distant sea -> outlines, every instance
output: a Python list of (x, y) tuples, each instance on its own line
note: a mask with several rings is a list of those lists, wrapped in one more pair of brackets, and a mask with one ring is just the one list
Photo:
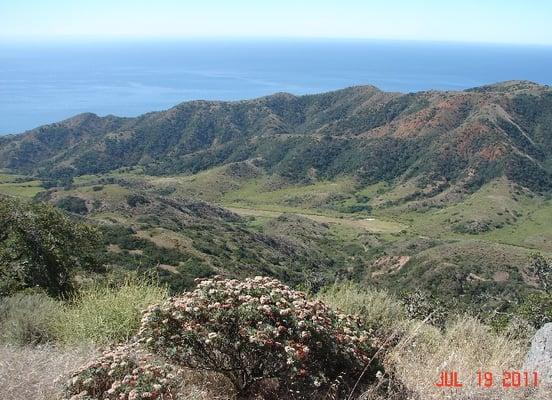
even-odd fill
[(17, 133), (47, 123), (55, 122), (82, 112), (92, 112), (103, 115), (135, 116), (145, 112), (165, 109), (184, 101), (196, 99), (221, 100), (247, 99), (282, 91), (298, 94), (318, 93), (354, 85), (371, 84), (388, 91), (408, 92), (434, 89), (458, 90), (504, 80), (523, 79), (552, 85), (552, 47), (360, 40), (274, 40), (252, 41), (239, 40), (219, 41), (214, 40), (172, 41), (71, 42), (61, 43), (0, 43), (0, 134)]

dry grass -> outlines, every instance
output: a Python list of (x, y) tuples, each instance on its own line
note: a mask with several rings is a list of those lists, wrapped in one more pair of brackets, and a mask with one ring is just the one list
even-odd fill
[(46, 400), (55, 399), (59, 392), (59, 383), (58, 379), (69, 374), (95, 354), (96, 350), (90, 347), (67, 349), (61, 349), (49, 346), (39, 347), (19, 347), (0, 345), (0, 386), (1, 398), (7, 400)]
[[(401, 382), (409, 389), (420, 396), (424, 400), (489, 400), (493, 399), (510, 400), (526, 399), (537, 400), (550, 400), (550, 393), (543, 389), (537, 392), (521, 389), (506, 389), (502, 387), (503, 371), (520, 370), (527, 350), (526, 341), (492, 333), (488, 327), (474, 318), (463, 316), (449, 324), (444, 331), (419, 323), (413, 323), (410, 331), (389, 355), (386, 363), (392, 366)], [(439, 380), (441, 371), (453, 371), (457, 372), (464, 387), (456, 389), (442, 389), (434, 386)], [(478, 387), (477, 382), (477, 371), (488, 371), (494, 374), (494, 382), (491, 388)]]
[(180, 391), (183, 397), (182, 400), (233, 400), (234, 397), (232, 384), (223, 376), (218, 374), (205, 372), (200, 372), (188, 370), (184, 377)]
[[(371, 291), (352, 284), (340, 284), (319, 295), (321, 299), (346, 312), (359, 314), (366, 318), (369, 325), (380, 326), (377, 333), (387, 335), (397, 334), (400, 340), (385, 356), (386, 369), (405, 391), (393, 400), (551, 400), (550, 389), (541, 388), (539, 392), (531, 392), (520, 389), (503, 389), (501, 383), (503, 370), (520, 370), (527, 348), (527, 338), (496, 333), (473, 317), (461, 316), (441, 330), (419, 321), (410, 321), (405, 317), (401, 303), (384, 291)], [(0, 400), (53, 400), (59, 398), (60, 388), (55, 382), (57, 378), (71, 373), (97, 353), (94, 348), (74, 347), (61, 348), (52, 346), (29, 347), (0, 346)], [(182, 380), (182, 400), (230, 400), (234, 398), (231, 385), (218, 375), (189, 371)], [(103, 326), (109, 321), (107, 327), (133, 319), (123, 318), (117, 313), (100, 311), (105, 292), (92, 296), (91, 307), (76, 307), (80, 312), (70, 315), (71, 319), (88, 321), (84, 332), (95, 326), (101, 326), (103, 330), (112, 331)], [(442, 371), (457, 371), (464, 386), (460, 389), (452, 390), (439, 389), (435, 385)], [(111, 293), (122, 301), (111, 301), (115, 310), (134, 308), (138, 294), (132, 290), (127, 293), (123, 290)], [(479, 370), (492, 372), (496, 378), (492, 389), (477, 387), (477, 374)], [(359, 398), (389, 400), (387, 396), (379, 397), (366, 393)], [(90, 338), (89, 334), (81, 334), (76, 321), (72, 328), (78, 330), (74, 337)], [(151, 300), (148, 295), (145, 304), (167, 295), (162, 292), (156, 293)], [(102, 343), (104, 338), (113, 339), (110, 334), (95, 342)]]
[[(552, 400), (551, 391), (541, 388), (540, 392), (531, 393), (525, 389), (502, 389), (502, 375), (505, 370), (520, 370), (528, 347), (528, 339), (534, 333), (527, 331), (527, 337), (493, 333), (490, 328), (471, 316), (461, 316), (450, 322), (443, 331), (420, 321), (411, 321), (405, 317), (403, 305), (386, 291), (367, 289), (351, 283), (337, 284), (317, 296), (329, 304), (347, 313), (358, 314), (371, 326), (377, 327), (376, 332), (383, 336), (381, 340), (396, 334), (401, 340), (385, 357), (386, 368), (394, 373), (394, 377), (417, 400), (488, 400), (492, 399), (509, 400), (529, 399), (534, 400)], [(438, 389), (435, 385), (442, 371), (457, 371), (464, 386), (456, 391)], [(482, 388), (477, 386), (477, 371), (491, 371), (495, 378), (493, 388)], [(409, 395), (404, 394), (404, 400), (408, 399)], [(372, 398), (367, 392), (364, 397)]]

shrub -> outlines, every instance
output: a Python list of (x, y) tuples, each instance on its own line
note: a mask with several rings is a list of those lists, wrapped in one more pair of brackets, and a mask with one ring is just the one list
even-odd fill
[(423, 320), (432, 325), (442, 328), (447, 321), (449, 314), (447, 307), (444, 303), (430, 293), (419, 290), (416, 291), (404, 293), (402, 299), (405, 305), (405, 310), (408, 318), (413, 319)]
[(72, 288), (72, 278), (76, 269), (92, 269), (97, 266), (93, 256), (98, 240), (96, 229), (89, 225), (73, 221), (49, 204), (27, 204), (17, 200), (0, 198), (0, 296), (6, 296), (26, 288), (42, 287), (49, 295), (60, 297), (70, 292)]
[(538, 292), (536, 293), (532, 293), (525, 297), (522, 303), (516, 308), (515, 313), (517, 315), (524, 319), (534, 327), (538, 329), (548, 323), (552, 322), (552, 294)]
[(181, 366), (201, 370), (208, 370), (222, 373), (233, 383), (239, 398), (246, 398), (259, 389), (261, 382), (270, 379), (278, 381), (278, 394), (285, 398), (322, 398), (327, 392), (344, 393), (363, 375), (367, 378), (373, 376), (377, 365), (371, 361), (374, 353), (367, 333), (356, 318), (335, 312), (319, 300), (309, 301), (303, 293), (291, 290), (276, 280), (260, 277), (243, 281), (214, 279), (204, 280), (199, 283), (197, 289), (180, 297), (171, 298), (162, 305), (150, 306), (144, 314), (138, 337), (150, 350)]
[(60, 340), (66, 343), (92, 342), (98, 344), (104, 344), (128, 340), (138, 329), (140, 322), (141, 311), (148, 306), (164, 300), (167, 296), (166, 289), (154, 285), (143, 280), (135, 279), (126, 282), (119, 286), (114, 287), (103, 284), (98, 284), (82, 290), (72, 301), (65, 311), (57, 321), (57, 329)]
[(68, 196), (59, 200), (56, 204), (56, 206), (66, 211), (77, 214), (83, 215), (87, 213), (88, 211), (85, 200), (79, 197), (73, 196)]
[(54, 321), (57, 315), (61, 313), (62, 308), (61, 303), (41, 293), (28, 294), (24, 293), (20, 293), (11, 297), (0, 299), (0, 340), (3, 342), (18, 345), (25, 345), (29, 344), (33, 345), (46, 343), (55, 339)]
[(530, 263), (529, 267), (530, 271), (534, 274), (537, 279), (539, 284), (545, 292), (552, 294), (552, 260), (545, 258), (542, 254), (538, 253), (534, 253), (530, 255), (529, 263)]
[(89, 363), (72, 375), (65, 387), (65, 399), (76, 400), (113, 400), (158, 399), (169, 400), (177, 398), (178, 384), (177, 376), (179, 372), (172, 366), (160, 363), (151, 356), (141, 352), (137, 352), (127, 347), (122, 346), (110, 351), (106, 352), (100, 357)]
[(136, 207), (140, 205), (148, 204), (150, 202), (149, 201), (145, 196), (137, 194), (130, 194), (132, 195), (128, 195), (126, 199), (127, 203), (130, 207)]

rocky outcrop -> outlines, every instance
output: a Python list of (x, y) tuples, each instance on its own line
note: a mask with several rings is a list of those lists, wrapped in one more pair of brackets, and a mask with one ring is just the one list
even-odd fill
[(522, 370), (529, 371), (537, 371), (539, 375), (539, 381), (543, 384), (552, 385), (552, 323), (548, 323), (538, 330), (533, 339)]

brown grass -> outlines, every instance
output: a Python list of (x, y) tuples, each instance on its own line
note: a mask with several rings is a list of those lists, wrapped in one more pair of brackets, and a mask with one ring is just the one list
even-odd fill
[[(428, 325), (419, 323), (413, 324), (411, 330), (391, 353), (387, 360), (387, 364), (392, 366), (400, 380), (408, 389), (417, 394), (424, 400), (519, 400), (523, 399), (540, 400), (550, 400), (550, 392), (544, 388), (536, 391), (523, 389), (506, 389), (502, 387), (503, 371), (520, 371), (527, 348), (527, 341), (494, 333), (475, 318), (463, 316), (452, 322), (442, 331)], [(435, 386), (442, 371), (456, 371), (464, 387), (456, 389), (442, 389)], [(477, 382), (477, 371), (493, 372), (495, 382), (491, 388), (478, 387)]]
[(88, 347), (63, 349), (50, 346), (38, 347), (19, 347), (0, 345), (0, 386), (1, 398), (7, 400), (47, 400), (56, 399), (60, 392), (60, 379), (69, 374), (96, 354), (95, 348)]

